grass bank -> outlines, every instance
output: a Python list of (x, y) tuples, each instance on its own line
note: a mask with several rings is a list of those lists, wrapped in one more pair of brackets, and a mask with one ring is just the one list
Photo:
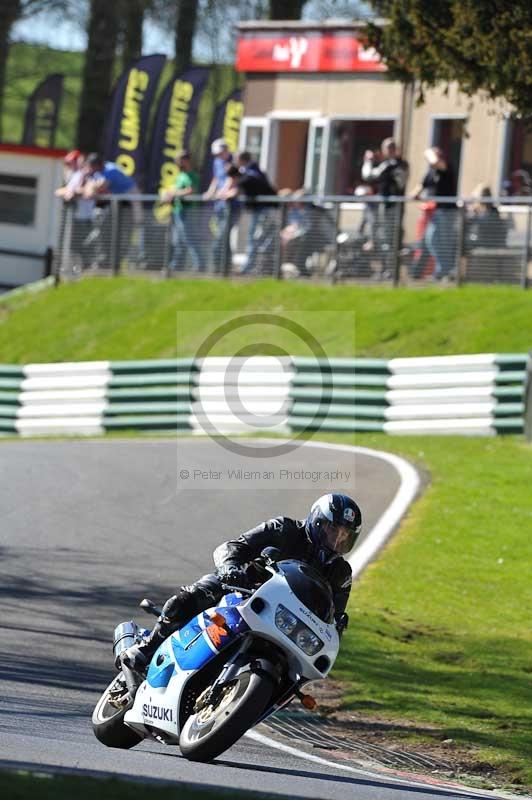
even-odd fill
[(375, 719), (394, 720), (398, 736), (407, 733), (401, 723), (409, 720), (418, 723), (409, 733), (423, 739), (427, 722), (437, 728), (430, 737), (439, 741), (451, 740), (449, 754), (458, 746), (468, 752), (472, 762), (499, 770), (499, 779), (532, 787), (531, 627), (532, 587), (529, 574), (532, 561), (532, 505), (529, 498), (532, 473), (532, 448), (516, 437), (502, 439), (385, 437), (381, 436), (358, 436), (355, 442), (401, 454), (429, 469), (432, 482), (378, 560), (368, 568), (352, 593), (350, 605), (351, 622), (334, 675), (344, 683), (346, 708)]
[[(194, 354), (209, 328), (238, 313), (269, 312), (293, 318), (314, 334), (329, 356), (362, 356), (387, 357), (461, 353), (526, 351), (532, 344), (532, 294), (512, 287), (464, 287), (459, 290), (427, 288), (422, 291), (378, 287), (306, 285), (268, 280), (243, 284), (224, 281), (156, 281), (128, 278), (106, 279), (93, 278), (32, 294), (0, 298), (0, 362), (15, 362), (172, 357), (178, 354)], [(309, 354), (308, 347), (286, 329), (253, 327), (236, 331), (213, 350), (212, 354), (231, 354), (249, 342), (264, 341), (282, 347), (292, 354)]]
[[(0, 776), (0, 788), (3, 797), (12, 800), (72, 800), (129, 800), (133, 797), (145, 795), (156, 800), (219, 800), (225, 798), (237, 800), (273, 800), (273, 795), (235, 790), (226, 790), (216, 787), (201, 788), (182, 783), (172, 784), (134, 782), (116, 779), (93, 778), (86, 776), (1, 771)], [(281, 796), (275, 795), (276, 800), (283, 800)]]

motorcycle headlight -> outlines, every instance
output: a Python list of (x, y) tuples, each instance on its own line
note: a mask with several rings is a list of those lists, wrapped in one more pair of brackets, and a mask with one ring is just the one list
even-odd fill
[(323, 644), (319, 638), (308, 628), (306, 626), (298, 631), (296, 635), (295, 641), (298, 647), (309, 656), (315, 655), (321, 648)]
[(306, 624), (284, 606), (279, 604), (276, 611), (275, 618), (276, 627), (284, 633), (289, 638), (308, 656), (313, 656), (323, 647), (323, 643)]
[(299, 621), (297, 617), (285, 607), (282, 605), (278, 605), (275, 616), (275, 623), (278, 629), (282, 631), (286, 635), (290, 637), (297, 626)]

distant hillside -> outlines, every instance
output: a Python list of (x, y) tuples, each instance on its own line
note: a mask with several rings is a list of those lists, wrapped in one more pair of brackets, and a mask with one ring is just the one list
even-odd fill
[[(68, 149), (75, 147), (76, 128), (84, 54), (79, 52), (57, 50), (40, 45), (17, 43), (11, 46), (7, 67), (6, 91), (3, 124), (3, 142), (20, 143), (22, 135), (25, 109), (29, 96), (39, 83), (49, 74), (59, 72), (65, 75), (64, 91), (55, 146)], [(218, 65), (213, 68), (210, 81), (199, 108), (198, 120), (192, 143), (193, 151), (201, 156), (209, 130), (213, 107), (241, 83), (241, 79), (230, 65)], [(173, 62), (167, 62), (159, 87), (159, 93), (173, 74)]]

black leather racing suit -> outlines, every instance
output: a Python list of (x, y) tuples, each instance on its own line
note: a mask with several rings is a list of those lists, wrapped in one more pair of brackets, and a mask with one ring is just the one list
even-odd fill
[[(261, 524), (244, 533), (237, 539), (228, 541), (217, 548), (213, 555), (217, 571), (229, 566), (242, 567), (260, 556), (265, 547), (274, 547), (280, 550), (282, 559), (296, 559), (306, 562), (320, 572), (331, 586), (335, 608), (335, 618), (338, 624), (345, 609), (351, 588), (352, 579), (351, 568), (347, 561), (338, 555), (326, 555), (315, 546), (307, 532), (305, 520), (296, 520), (286, 517), (277, 517)], [(218, 603), (224, 594), (222, 587), (224, 580), (215, 572), (204, 576), (191, 585), (182, 587), (164, 604), (163, 613), (155, 627), (148, 642), (140, 647), (145, 657), (149, 658), (165, 638), (200, 612)]]

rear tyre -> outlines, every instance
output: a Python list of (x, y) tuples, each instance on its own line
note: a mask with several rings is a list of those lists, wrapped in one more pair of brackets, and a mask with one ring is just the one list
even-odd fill
[(213, 706), (207, 706), (187, 719), (181, 732), (179, 743), (182, 754), (189, 760), (205, 762), (213, 759), (233, 745), (245, 732), (255, 724), (272, 699), (274, 688), (273, 680), (263, 673), (244, 672), (228, 685), (225, 692)]
[(125, 706), (118, 708), (109, 702), (109, 692), (118, 689), (121, 685), (121, 673), (119, 673), (103, 693), (95, 707), (92, 717), (92, 725), (95, 736), (101, 743), (109, 747), (124, 749), (130, 749), (140, 742), (143, 738), (123, 722), (126, 712), (132, 707), (132, 700)]

